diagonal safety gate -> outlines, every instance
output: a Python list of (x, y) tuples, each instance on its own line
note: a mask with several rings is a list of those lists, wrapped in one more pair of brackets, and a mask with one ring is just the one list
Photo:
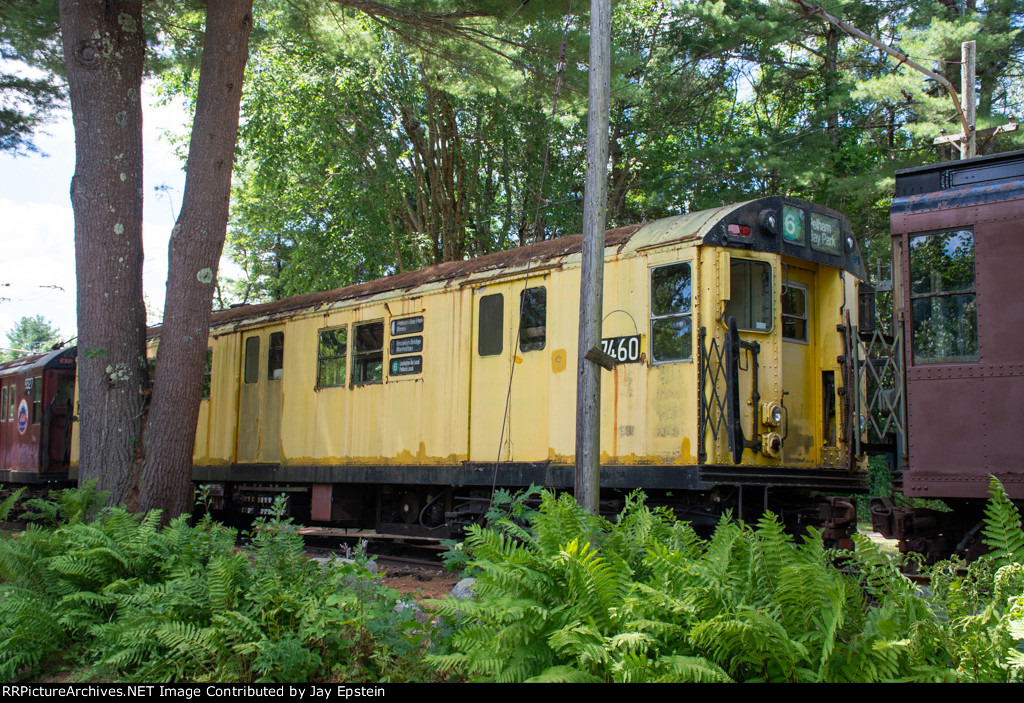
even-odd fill
[(698, 332), (699, 362), (699, 396), (698, 418), (699, 426), (698, 437), (699, 447), (698, 460), (703, 464), (707, 460), (706, 441), (706, 434), (709, 428), (716, 443), (724, 426), (728, 422), (727, 401), (728, 383), (726, 358), (730, 339), (726, 337), (721, 343), (715, 337), (707, 339), (707, 329), (701, 325)]
[[(747, 342), (740, 339), (735, 319), (731, 316), (728, 320), (728, 332), (721, 343), (713, 337), (708, 341), (706, 327), (701, 327), (698, 334), (699, 348), (699, 404), (698, 411), (699, 433), (699, 461), (703, 464), (707, 460), (706, 433), (709, 428), (716, 443), (724, 427), (734, 464), (740, 464), (744, 448), (756, 448), (758, 444), (756, 440), (757, 426), (752, 427), (751, 440), (746, 438), (740, 425), (739, 375), (741, 370), (751, 373), (751, 405), (756, 408), (759, 403), (757, 356), (761, 346), (755, 342)], [(740, 355), (744, 350), (748, 356), (748, 367), (741, 369)]]
[(892, 453), (903, 462), (906, 457), (906, 414), (904, 368), (904, 342), (902, 325), (897, 324), (893, 335), (884, 334), (880, 328), (860, 333), (854, 326), (851, 343), (853, 355), (855, 414), (861, 424), (861, 432), (854, 432), (854, 450), (856, 455), (886, 453)]

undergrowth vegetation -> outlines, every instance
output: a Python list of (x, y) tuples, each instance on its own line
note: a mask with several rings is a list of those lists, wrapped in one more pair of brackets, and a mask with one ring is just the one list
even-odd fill
[(632, 495), (615, 523), (584, 513), (569, 496), (546, 495), (526, 526), (515, 520), (499, 520), (490, 528), (472, 528), (463, 549), (478, 572), (473, 602), (448, 600), (436, 604), (441, 616), (456, 625), (452, 641), (454, 652), (429, 658), (436, 666), (486, 681), (604, 682), (701, 681), (867, 682), (872, 681), (1014, 681), (1022, 678), (1022, 656), (1018, 648), (1024, 631), (1024, 544), (1019, 515), (999, 484), (994, 481), (985, 534), (993, 554), (962, 573), (948, 563), (934, 568), (932, 591), (922, 593), (869, 539), (857, 536), (855, 552), (828, 551), (814, 531), (798, 545), (770, 515), (751, 527), (723, 519), (710, 540), (702, 540), (687, 524), (676, 522), (668, 511), (646, 508), (640, 495)]
[[(641, 493), (632, 494), (614, 523), (585, 513), (570, 499), (534, 489), (517, 498), (502, 493), (487, 527), (472, 527), (456, 558), (476, 575), (475, 599), (434, 601), (438, 625), (421, 624), (360, 562), (322, 565), (305, 557), (301, 538), (278, 504), (273, 515), (256, 523), (243, 550), (236, 548), (236, 533), (204, 517), (193, 526), (182, 516), (160, 530), (158, 513), (135, 516), (121, 509), (101, 508), (106, 498), (89, 486), (27, 503), (36, 522), (23, 532), (0, 537), (0, 680), (36, 680), (72, 671), (75, 680), (264, 682), (303, 681), (439, 681), (450, 680), (584, 682), (701, 681), (867, 682), (872, 681), (1017, 681), (1024, 677), (1024, 541), (1019, 513), (995, 480), (983, 535), (992, 553), (964, 571), (951, 562), (930, 567), (931, 588), (919, 590), (869, 539), (857, 536), (855, 552), (827, 550), (816, 532), (796, 542), (771, 515), (750, 526), (723, 519), (707, 541), (663, 509), (648, 509)], [(14, 499), (0, 503), (0, 520), (11, 510)]]
[(183, 515), (161, 530), (157, 511), (139, 517), (119, 508), (96, 510), (107, 498), (90, 487), (56, 493), (47, 501), (28, 501), (33, 513), (47, 525), (31, 525), (23, 532), (0, 540), (0, 680), (32, 679), (71, 669), (78, 680), (257, 682), (434, 680), (434, 672), (422, 665), (423, 640), (429, 633), (414, 620), (412, 609), (396, 608), (398, 593), (388, 590), (359, 563), (333, 563), (323, 566), (303, 555), (303, 540), (280, 510), (255, 524), (246, 550), (236, 550), (236, 533), (205, 517), (192, 527)]

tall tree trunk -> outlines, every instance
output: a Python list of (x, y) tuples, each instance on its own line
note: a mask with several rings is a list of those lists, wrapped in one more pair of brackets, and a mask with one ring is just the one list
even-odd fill
[(160, 430), (147, 432), (139, 495), (139, 509), (164, 508), (166, 520), (190, 509), (192, 460), (217, 267), (225, 239), (229, 208), (232, 166), (238, 126), (241, 94), (252, 20), (252, 0), (209, 0), (196, 110), (187, 163), (187, 174), (182, 209), (170, 239), (167, 291), (149, 423)]
[(58, 8), (76, 139), (76, 168), (70, 190), (75, 219), (80, 408), (80, 477), (85, 480), (96, 478), (100, 489), (112, 491), (111, 501), (132, 506), (135, 500), (137, 455), (144, 410), (146, 314), (142, 291), (142, 131), (141, 86), (145, 46), (141, 0), (61, 0)]

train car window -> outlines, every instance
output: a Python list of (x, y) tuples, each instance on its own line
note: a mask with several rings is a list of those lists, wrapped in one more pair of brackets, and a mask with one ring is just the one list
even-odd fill
[(383, 358), (384, 326), (383, 322), (376, 322), (354, 326), (354, 340), (352, 384), (379, 382), (383, 380)]
[(259, 354), (260, 338), (256, 336), (246, 338), (245, 343), (244, 370), (244, 383), (249, 384), (258, 382), (259, 374)]
[(0, 392), (0, 421), (7, 422), (8, 391), (8, 387), (4, 386)]
[(270, 334), (269, 341), (269, 345), (267, 375), (267, 380), (280, 380), (283, 376), (283, 360), (284, 332), (275, 332)]
[(531, 351), (544, 349), (546, 339), (546, 287), (535, 287), (522, 290), (520, 297), (520, 308), (521, 312), (519, 334), (521, 351)]
[(489, 356), (501, 354), (503, 350), (503, 304), (504, 298), (502, 294), (485, 295), (480, 299), (479, 310), (479, 321), (478, 354), (482, 356)]
[(652, 362), (661, 362), (692, 359), (692, 285), (691, 268), (689, 263), (680, 263), (651, 269), (651, 318)]
[(781, 303), (782, 333), (783, 339), (790, 341), (808, 342), (807, 330), (807, 289), (797, 284), (791, 283), (783, 286)]
[(319, 332), (318, 362), (317, 387), (344, 386), (346, 377), (347, 339), (347, 327), (337, 329), (323, 330)]
[(954, 361), (974, 361), (979, 359), (974, 260), (974, 233), (968, 229), (919, 235), (910, 237), (910, 292), (912, 315), (912, 346), (914, 363), (930, 363)]
[(75, 387), (75, 377), (74, 373), (63, 373), (58, 376), (56, 393), (54, 403), (54, 407), (65, 407), (73, 400)]
[(18, 405), (17, 398), (18, 394), (16, 390), (17, 385), (10, 386), (9, 399), (9, 411), (8, 416), (11, 421), (16, 421), (17, 417), (17, 409)]
[(39, 424), (41, 420), (42, 394), (42, 377), (38, 376), (34, 378), (32, 389), (32, 424)]
[(725, 308), (726, 321), (730, 316), (735, 317), (739, 329), (763, 332), (771, 329), (772, 325), (773, 304), (771, 266), (766, 262), (732, 258), (731, 263), (731, 288), (730, 297)]
[(201, 399), (209, 399), (210, 397), (212, 376), (212, 366), (213, 354), (212, 349), (208, 348), (206, 354), (204, 369), (202, 392)]

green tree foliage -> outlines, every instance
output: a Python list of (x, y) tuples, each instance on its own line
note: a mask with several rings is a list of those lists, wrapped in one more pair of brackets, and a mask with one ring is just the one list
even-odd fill
[(0, 58), (3, 62), (0, 72), (0, 151), (21, 154), (36, 151), (32, 138), (33, 133), (51, 117), (55, 109), (64, 105), (65, 93), (62, 83), (50, 75), (39, 75), (18, 66), (18, 61), (26, 61), (37, 66), (42, 65), (52, 69), (59, 64), (59, 52), (57, 48), (57, 3), (42, 3), (17, 0), (3, 3), (0, 13)]
[[(248, 276), (235, 293), (269, 299), (340, 285), (580, 231), (585, 104), (586, 8), (565, 3), (532, 4), (513, 13), (488, 3), (461, 3), (472, 31), (425, 43), (423, 31), (406, 31), (384, 14), (333, 10), (331, 15), (314, 13), (303, 27), (268, 16), (250, 67), (239, 184), (229, 245)], [(736, 0), (665, 3), (631, 0), (615, 4), (608, 224), (616, 226), (766, 195), (800, 196), (847, 212), (870, 261), (888, 256), (888, 203), (895, 169), (948, 158), (948, 149), (931, 146), (932, 137), (957, 128), (948, 94), (872, 47), (815, 18), (805, 18), (793, 2), (752, 3)], [(979, 40), (980, 127), (1003, 123), (1023, 106), (1018, 83), (1024, 50), (1014, 18), (1022, 15), (1021, 3), (899, 2), (849, 3), (830, 11), (959, 82), (959, 42), (970, 37)], [(1004, 135), (984, 148), (1010, 149), (1019, 137)], [(556, 70), (565, 38), (565, 74)]]
[(61, 337), (59, 330), (52, 327), (51, 323), (40, 315), (32, 317), (22, 317), (14, 327), (6, 333), (9, 349), (0, 351), (0, 362), (7, 361), (31, 354), (47, 351), (56, 344), (60, 343)]

